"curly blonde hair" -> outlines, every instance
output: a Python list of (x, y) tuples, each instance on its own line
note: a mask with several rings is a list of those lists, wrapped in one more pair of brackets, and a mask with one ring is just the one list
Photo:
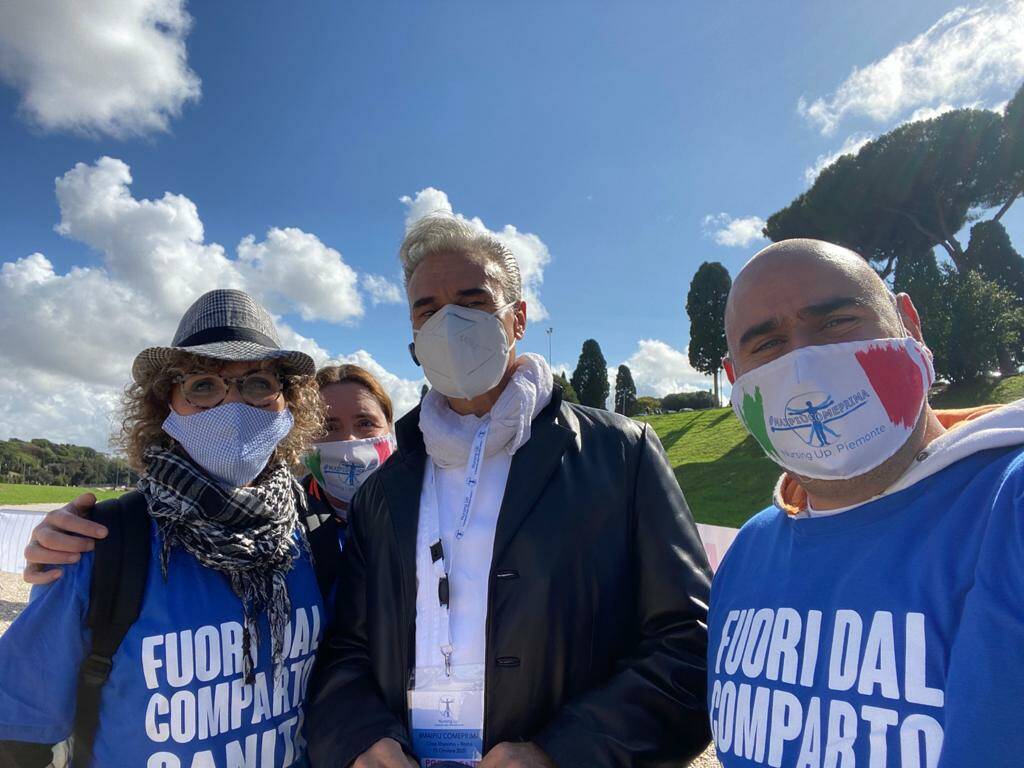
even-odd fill
[[(113, 439), (114, 444), (123, 450), (132, 468), (141, 473), (145, 470), (144, 452), (151, 447), (171, 448), (177, 443), (161, 428), (170, 411), (170, 404), (175, 378), (183, 374), (199, 372), (219, 372), (225, 366), (225, 362), (181, 351), (175, 353), (164, 366), (154, 369), (142, 381), (129, 384), (123, 395), (120, 413), (121, 430)], [(314, 376), (300, 376), (290, 372), (286, 365), (276, 361), (267, 361), (265, 367), (281, 376), (284, 385), (283, 394), (294, 420), (294, 426), (285, 439), (280, 442), (271, 458), (270, 463), (282, 461), (293, 468), (298, 468), (302, 456), (312, 441), (325, 433), (324, 415), (318, 387)]]

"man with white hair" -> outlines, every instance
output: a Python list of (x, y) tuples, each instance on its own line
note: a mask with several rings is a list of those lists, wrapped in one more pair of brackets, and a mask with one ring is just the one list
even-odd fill
[(749, 261), (734, 281), (726, 308), (727, 366), (735, 412), (768, 455), (784, 469), (772, 505), (744, 525), (716, 573), (709, 619), (709, 710), (717, 754), (724, 766), (957, 768), (1024, 765), (1024, 729), (1020, 728), (1024, 688), (1024, 402), (947, 412), (933, 410), (926, 399), (935, 374), (916, 309), (907, 294), (893, 295), (864, 259), (847, 249), (815, 240), (790, 240), (771, 245)]
[(699, 753), (709, 739), (704, 704), (708, 568), (695, 525), (658, 439), (649, 427), (610, 413), (565, 403), (544, 358), (514, 350), (526, 331), (527, 309), (516, 259), (499, 241), (450, 216), (431, 216), (413, 225), (400, 249), (414, 334), (413, 353), (432, 386), (419, 407), (397, 423), (398, 453), (361, 488), (352, 505), (349, 534), (342, 558), (336, 622), (320, 653), (310, 689), (305, 732), (314, 766), (369, 768), (458, 765), (498, 768), (675, 766)]

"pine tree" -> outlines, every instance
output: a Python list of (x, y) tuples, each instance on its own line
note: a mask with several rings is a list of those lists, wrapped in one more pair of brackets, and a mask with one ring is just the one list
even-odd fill
[(919, 314), (926, 342), (935, 349), (939, 346), (939, 341), (935, 336), (939, 331), (942, 320), (942, 314), (947, 302), (944, 292), (944, 278), (936, 260), (934, 251), (930, 249), (917, 253), (905, 253), (898, 260), (894, 271), (893, 290), (898, 293), (907, 293), (912, 299)]
[(1024, 301), (1024, 258), (1014, 249), (1004, 226), (1000, 222), (991, 221), (977, 223), (972, 227), (970, 242), (965, 254), (972, 268), (976, 269), (987, 279), (996, 282), (1014, 294), (1019, 300)]
[(731, 279), (725, 267), (717, 262), (703, 262), (692, 279), (686, 302), (686, 309), (690, 323), (689, 362), (695, 369), (712, 377), (715, 402), (720, 403), (718, 376), (721, 366), (721, 360), (728, 350), (725, 335), (724, 322), (725, 306), (731, 286)]
[(596, 340), (588, 339), (583, 344), (577, 366), (571, 378), (571, 383), (579, 398), (581, 404), (597, 408), (605, 408), (610, 390), (606, 361)]
[(615, 412), (628, 416), (634, 416), (637, 410), (637, 397), (635, 384), (629, 368), (623, 364), (618, 367), (615, 386)]

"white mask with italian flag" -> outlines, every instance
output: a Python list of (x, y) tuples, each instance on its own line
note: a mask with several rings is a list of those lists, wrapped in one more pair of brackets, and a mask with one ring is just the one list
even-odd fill
[(346, 504), (350, 503), (356, 492), (365, 480), (384, 463), (396, 448), (394, 436), (389, 433), (383, 436), (364, 439), (315, 443), (313, 452), (306, 457), (305, 463), (318, 481), (322, 483), (329, 495)]
[(929, 350), (916, 340), (909, 337), (848, 342), (799, 348), (738, 378), (732, 386), (731, 403), (736, 414), (774, 462), (801, 477), (828, 480), (847, 479), (860, 476), (886, 462), (906, 443), (916, 426), (935, 376)]

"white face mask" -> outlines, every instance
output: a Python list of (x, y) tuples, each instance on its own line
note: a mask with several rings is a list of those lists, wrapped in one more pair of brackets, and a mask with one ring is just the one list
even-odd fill
[(736, 379), (730, 396), (733, 409), (770, 458), (784, 468), (802, 477), (835, 480), (861, 476), (890, 459), (907, 441), (916, 426), (935, 376), (929, 351), (919, 341), (909, 338), (868, 340), (799, 348)]
[(305, 463), (317, 480), (321, 482), (330, 496), (346, 504), (350, 503), (356, 492), (366, 479), (383, 464), (396, 448), (394, 437), (390, 434), (366, 439), (315, 443), (313, 452), (305, 458)]
[(445, 396), (462, 399), (472, 399), (497, 386), (506, 370), (511, 346), (503, 325), (497, 316), (513, 304), (506, 305), (491, 313), (450, 304), (432, 315), (414, 335), (415, 360), (423, 367), (425, 375), (431, 386)]

